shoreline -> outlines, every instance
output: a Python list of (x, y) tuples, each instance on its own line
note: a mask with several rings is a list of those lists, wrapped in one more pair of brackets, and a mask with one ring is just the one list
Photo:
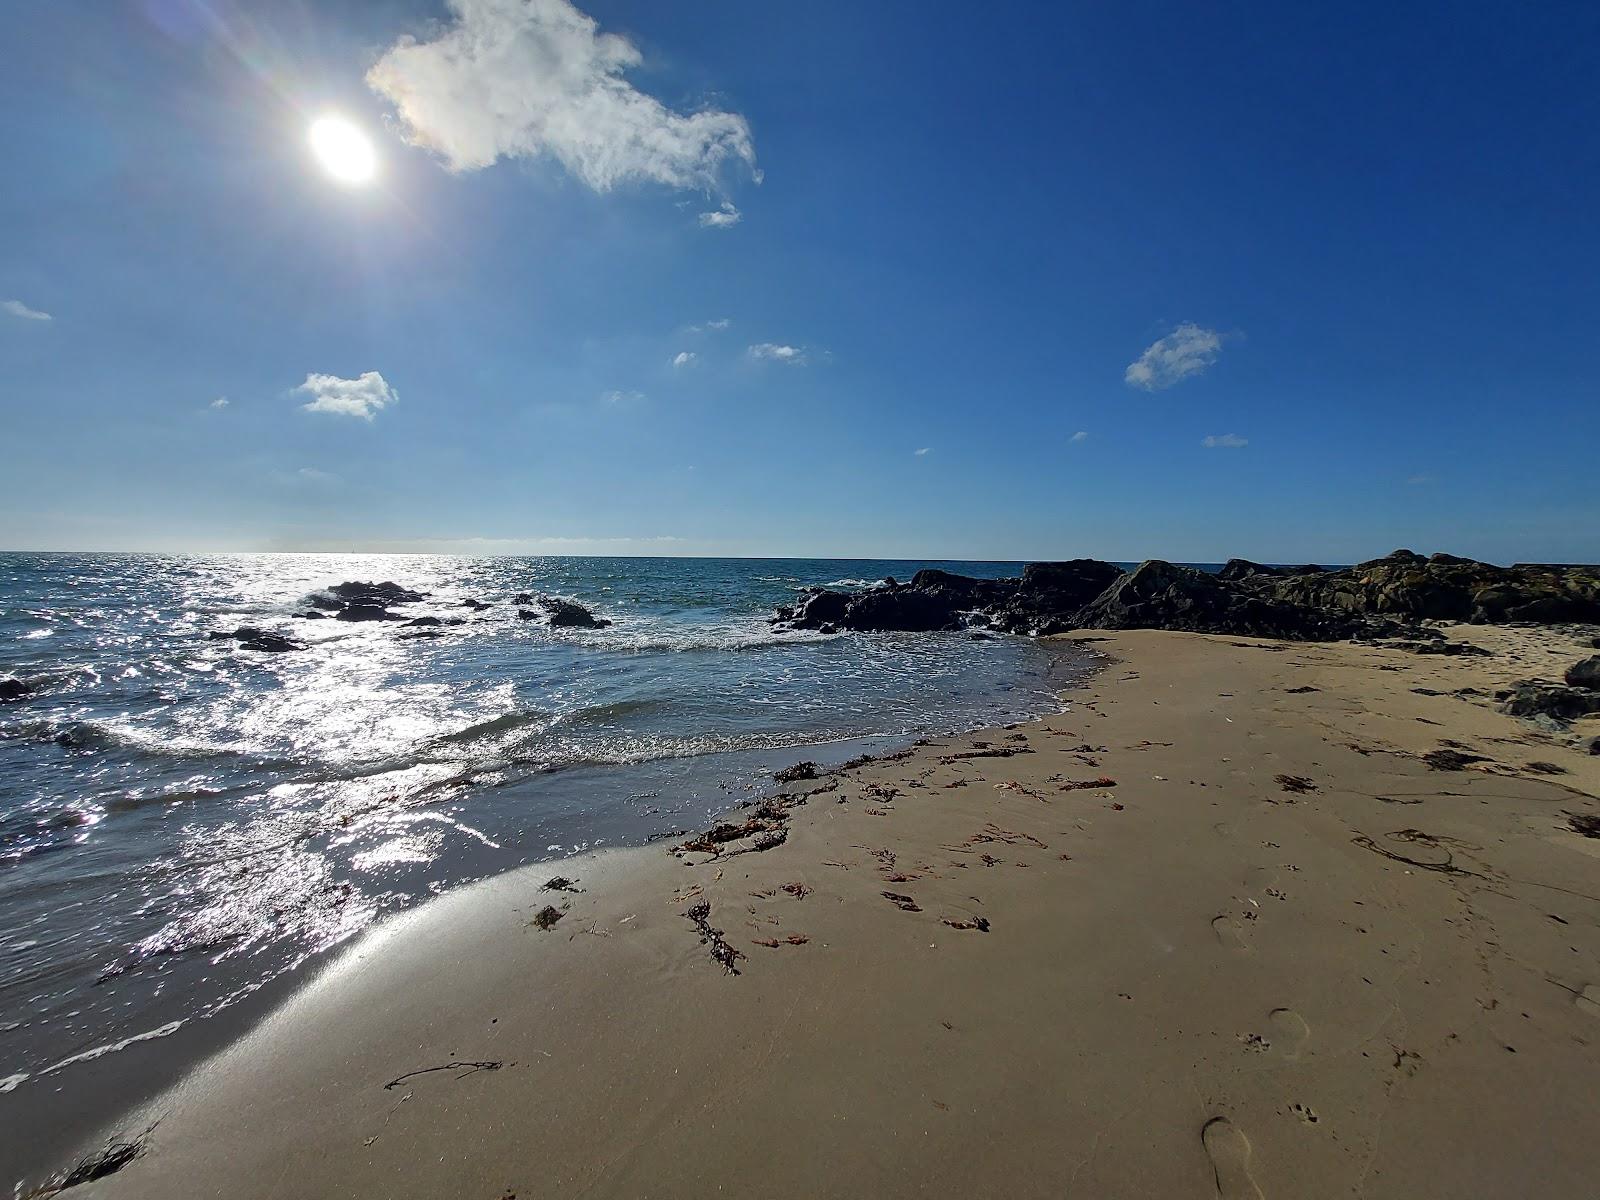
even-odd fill
[[(248, 993), (217, 1011), (168, 1010), (79, 1051), (64, 1052), (44, 1068), (0, 1077), (0, 1104), (17, 1136), (0, 1156), (7, 1160), (4, 1179), (34, 1184), (41, 1178), (40, 1163), (56, 1164), (94, 1130), (123, 1112), (144, 1107), (181, 1084), (185, 1076), (253, 1031), (376, 931), (439, 899), (435, 896), (394, 912), (337, 946), (313, 952), (301, 963), (244, 990)], [(848, 758), (892, 752), (915, 741), (915, 732), (839, 736), (818, 742), (719, 751), (708, 754), (624, 764), (588, 764), (556, 772), (569, 792), (571, 774), (587, 775), (583, 788), (617, 791), (619, 777), (651, 779), (640, 772), (674, 776), (670, 784), (654, 783), (675, 801), (663, 811), (677, 817), (657, 830), (643, 829), (631, 837), (477, 875), (445, 889), (444, 896), (520, 870), (551, 875), (593, 855), (654, 850), (688, 836), (704, 822), (727, 815), (776, 790), (771, 772), (800, 758), (816, 759), (827, 769)], [(1043, 644), (1040, 683), (1053, 680), (1039, 695), (1042, 702), (1088, 669), (1076, 654), (1061, 654)], [(538, 797), (550, 777), (542, 774), (519, 788)], [(1021, 674), (995, 695), (1029, 683), (1033, 677)], [(518, 789), (502, 789), (501, 804)]]
[[(1559, 811), (1599, 813), (1600, 763), (1502, 715), (1427, 685), (1525, 675), (1566, 652), (1553, 631), (1466, 627), (1450, 634), (1494, 644), (1491, 658), (1422, 658), (1392, 649), (1149, 632), (1072, 637), (1112, 656), (1063, 713), (1011, 728), (943, 738), (824, 779), (787, 813), (785, 840), (761, 852), (677, 860), (655, 847), (560, 863), (584, 891), (544, 891), (531, 866), (453, 892), (371, 932), (243, 1038), (118, 1128), (124, 1138), (160, 1121), (135, 1158), (74, 1195), (363, 1195), (705, 1194), (925, 1194), (928, 1189), (1032, 1195), (1263, 1195), (1493, 1195), (1593, 1176), (1600, 1152), (1572, 1144), (1600, 1036), (1600, 901), (1585, 894), (1600, 844), (1561, 827)], [(1441, 773), (1419, 756), (1456, 741), (1491, 761)], [(528, 923), (542, 907), (571, 905), (547, 931)]]

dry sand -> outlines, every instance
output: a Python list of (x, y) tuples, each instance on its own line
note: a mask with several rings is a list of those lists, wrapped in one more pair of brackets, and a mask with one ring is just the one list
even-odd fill
[[(793, 812), (783, 846), (689, 865), (657, 846), (562, 865), (582, 892), (540, 890), (550, 872), (518, 872), (446, 897), (369, 936), (255, 1031), (120, 1130), (152, 1129), (138, 1158), (73, 1197), (786, 1197), (1580, 1197), (1600, 1186), (1600, 842), (1573, 831), (1570, 815), (1600, 815), (1600, 762), (1492, 711), (1486, 696), (1448, 694), (1558, 670), (1581, 653), (1575, 641), (1537, 630), (1450, 630), (1495, 648), (1493, 658), (1424, 658), (1398, 651), (1143, 632), (1091, 638), (1112, 660), (1059, 717), (953, 740), (789, 790), (817, 789)], [(738, 957), (728, 974), (683, 914), (700, 901)], [(1436, 770), (1420, 757), (1451, 741), (1484, 758), (1462, 770)], [(569, 907), (548, 931), (529, 922), (550, 903)]]

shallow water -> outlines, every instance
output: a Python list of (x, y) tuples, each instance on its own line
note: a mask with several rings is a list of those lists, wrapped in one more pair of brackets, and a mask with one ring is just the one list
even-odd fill
[[(1015, 574), (1021, 564), (329, 555), (181, 556), (0, 554), (0, 674), (25, 680), (37, 694), (0, 708), (0, 1106), (73, 1095), (74, 1079), (205, 1021), (391, 912), (452, 886), (519, 865), (702, 824), (815, 743), (833, 744), (812, 758), (1040, 714), (1072, 677), (1048, 650), (1027, 639), (972, 640), (965, 636), (773, 633), (765, 618), (804, 585), (863, 587), (934, 564), (982, 575)], [(344, 580), (391, 580), (431, 596), (398, 612), (469, 618), (430, 639), (397, 624), (297, 619), (308, 595)], [(519, 619), (511, 596), (526, 590), (574, 598), (616, 623), (603, 630), (557, 630)], [(205, 635), (247, 624), (304, 640), (303, 651), (254, 653)], [(478, 614), (461, 606), (468, 597), (493, 603)]]

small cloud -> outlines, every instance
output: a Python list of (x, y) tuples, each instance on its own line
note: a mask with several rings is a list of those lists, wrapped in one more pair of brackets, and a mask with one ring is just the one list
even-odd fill
[(301, 467), (296, 474), (299, 478), (306, 481), (316, 483), (335, 483), (342, 482), (342, 477), (336, 474), (309, 467)]
[(806, 348), (780, 344), (763, 343), (750, 345), (747, 352), (752, 359), (778, 362), (790, 365), (804, 365), (807, 360)]
[(1201, 445), (1208, 448), (1241, 448), (1248, 445), (1248, 440), (1233, 433), (1227, 433), (1220, 435), (1210, 435), (1202, 439)]
[(220, 396), (210, 402), (209, 408), (216, 410), (220, 410), (229, 407), (230, 401), (228, 397), (224, 396)]
[(732, 324), (731, 319), (722, 318), (720, 319), (712, 320), (699, 324), (691, 324), (686, 327), (686, 333), (697, 334), (708, 332), (718, 332), (727, 330)]
[(0, 310), (10, 315), (21, 319), (39, 321), (49, 321), (53, 319), (51, 314), (31, 308), (19, 300), (13, 299), (0, 301)]
[(725, 318), (721, 319), (713, 320), (706, 323), (706, 329), (713, 331), (720, 331), (725, 330), (731, 326), (731, 319)]
[(450, 0), (451, 21), (433, 26), (420, 38), (405, 35), (386, 50), (366, 75), (367, 85), (395, 105), (402, 133), (413, 144), (434, 151), (456, 173), (487, 168), (502, 158), (551, 158), (594, 191), (605, 192), (625, 183), (652, 182), (681, 190), (719, 194), (724, 165), (742, 163), (759, 183), (750, 125), (743, 116), (707, 106), (684, 115), (642, 92), (624, 76), (644, 64), (642, 52), (623, 35), (600, 32), (597, 21), (566, 0)]
[(1162, 390), (1202, 372), (1214, 363), (1221, 349), (1222, 339), (1218, 333), (1190, 323), (1182, 323), (1170, 334), (1153, 343), (1125, 370), (1125, 383), (1149, 391)]
[(620, 405), (641, 402), (646, 398), (643, 392), (636, 391), (610, 390), (601, 394), (600, 398), (601, 402), (610, 405)]
[(1070, 436), (1069, 441), (1073, 443), (1080, 443), (1086, 441), (1089, 436), (1089, 432), (1080, 430), (1074, 433)]
[(377, 371), (369, 371), (352, 380), (325, 374), (308, 374), (305, 382), (294, 390), (310, 394), (314, 399), (302, 406), (305, 411), (358, 417), (370, 421), (377, 412), (398, 401), (398, 395)]
[(729, 228), (739, 223), (742, 219), (742, 214), (732, 203), (724, 202), (719, 210), (699, 213), (699, 223), (702, 228)]
[(688, 351), (681, 351), (671, 359), (671, 365), (675, 368), (683, 368), (691, 366), (697, 361), (697, 353)]
[(1406, 481), (1408, 485), (1417, 486), (1422, 486), (1431, 484), (1436, 481), (1436, 477), (1430, 474), (1417, 474), (1409, 477)]
[(931, 451), (932, 447), (922, 447), (924, 448), (919, 448), (914, 451), (914, 455), (919, 457), (928, 455)]

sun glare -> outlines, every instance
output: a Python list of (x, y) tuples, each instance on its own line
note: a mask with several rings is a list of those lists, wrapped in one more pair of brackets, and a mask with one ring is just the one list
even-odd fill
[(376, 170), (376, 153), (371, 141), (361, 129), (344, 118), (329, 116), (318, 119), (311, 125), (308, 136), (311, 149), (325, 170), (338, 181), (352, 185), (362, 184), (372, 180)]

